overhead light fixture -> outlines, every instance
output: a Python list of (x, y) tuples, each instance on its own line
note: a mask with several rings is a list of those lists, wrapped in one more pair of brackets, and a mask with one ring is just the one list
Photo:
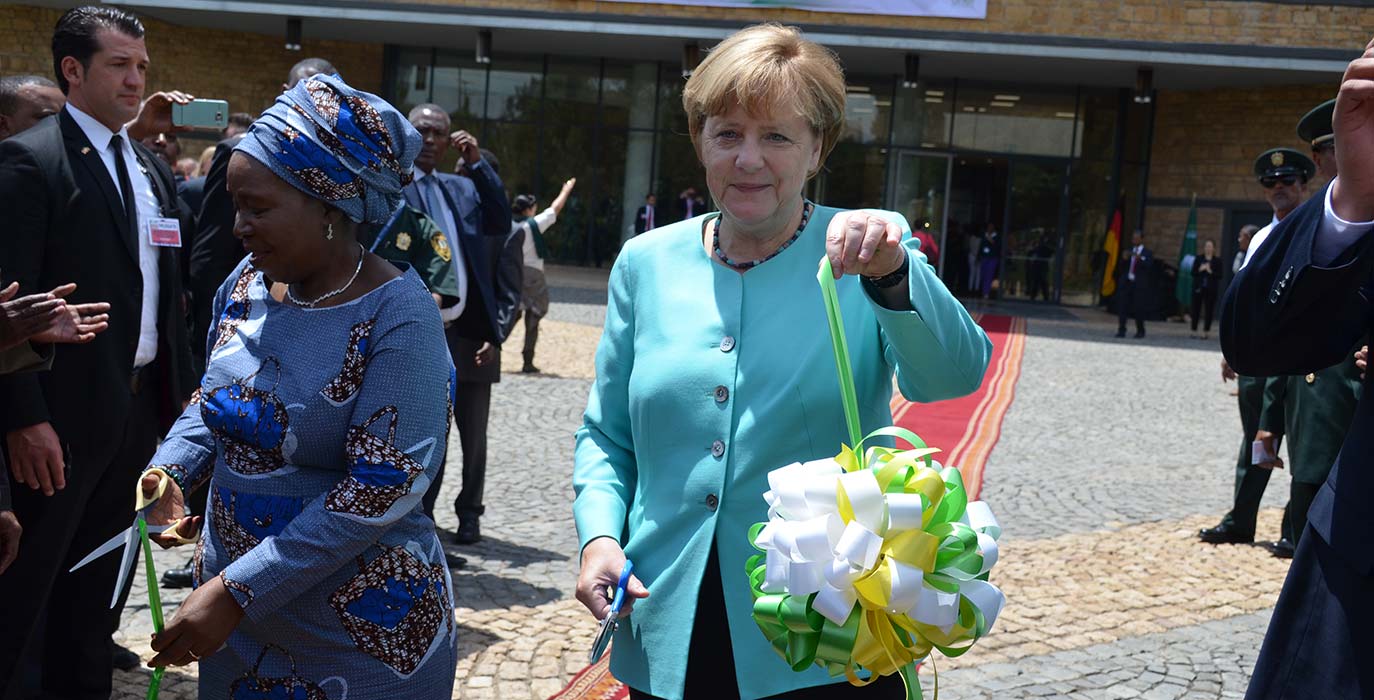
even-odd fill
[(868, 86), (860, 85), (850, 85), (845, 87), (848, 92), (856, 92), (867, 93), (871, 90)]
[(992, 100), (1003, 101), (1010, 101), (1012, 102), (1019, 101), (1022, 97), (1015, 95), (995, 95)]
[(875, 99), (874, 102), (875, 105), (881, 107), (890, 107), (892, 103), (891, 100), (885, 100)]
[(1016, 107), (1016, 102), (996, 101), (992, 101), (988, 104), (993, 107), (1006, 108)]
[(919, 80), (919, 55), (915, 53), (906, 53), (904, 61), (904, 68), (903, 87), (908, 88), (914, 88), (918, 86)]
[(492, 55), (492, 31), (484, 29), (478, 32), (475, 53), (475, 61), (479, 64), (490, 64)]
[(962, 111), (969, 112), (974, 112), (976, 111), (975, 107), (971, 106), (964, 106)]
[(977, 110), (980, 113), (985, 113), (987, 112), (987, 108), (985, 107), (978, 107)]
[(298, 51), (302, 50), (302, 19), (298, 17), (289, 17), (287, 20), (285, 49), (291, 51)]
[(926, 91), (925, 94), (928, 97), (944, 97), (945, 93), (943, 90), (936, 90), (932, 89)]
[(682, 60), (682, 69), (681, 74), (684, 79), (689, 78), (700, 63), (700, 52), (699, 45), (695, 42), (689, 42), (683, 45)]
[(935, 98), (927, 97), (923, 100), (927, 103), (938, 104), (943, 104), (943, 98)]
[(1138, 104), (1148, 104), (1152, 102), (1153, 96), (1153, 72), (1152, 68), (1146, 67), (1140, 67), (1137, 72), (1134, 102)]
[(1076, 114), (1073, 112), (1056, 112), (1055, 116), (1059, 118), (1072, 119), (1076, 117)]

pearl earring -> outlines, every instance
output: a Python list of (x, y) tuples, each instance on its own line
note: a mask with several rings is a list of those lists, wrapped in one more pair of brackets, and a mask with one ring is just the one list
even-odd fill
[(333, 240), (334, 236), (333, 228), (332, 223), (329, 223), (327, 227), (327, 233), (326, 240)]

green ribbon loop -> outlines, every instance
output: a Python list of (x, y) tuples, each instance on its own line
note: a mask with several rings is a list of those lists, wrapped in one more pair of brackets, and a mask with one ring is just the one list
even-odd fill
[(856, 392), (832, 268), (828, 257), (821, 257), (817, 278), (820, 285), (828, 321), (841, 392), (842, 405), (851, 444), (856, 454), (863, 455), (863, 443)]

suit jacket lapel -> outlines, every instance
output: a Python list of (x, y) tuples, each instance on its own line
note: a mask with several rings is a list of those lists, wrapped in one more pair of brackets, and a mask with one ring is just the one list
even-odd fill
[(403, 195), (407, 204), (413, 208), (423, 212), (427, 211), (421, 200), (419, 190), (418, 179), (406, 185), (403, 189)]
[(64, 109), (59, 114), (59, 119), (70, 162), (79, 162), (89, 177), (97, 183), (112, 219), (126, 249), (137, 264), (138, 250), (135, 232), (131, 231), (125, 214), (121, 197), (100, 155), (68, 112)]

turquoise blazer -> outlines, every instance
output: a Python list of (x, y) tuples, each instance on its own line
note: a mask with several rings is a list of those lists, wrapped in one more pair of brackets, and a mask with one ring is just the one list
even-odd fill
[[(616, 678), (641, 691), (671, 700), (682, 699), (688, 650), (701, 580), (716, 541), (740, 694), (746, 700), (839, 681), (817, 668), (793, 673), (753, 623), (745, 562), (754, 551), (746, 534), (752, 524), (766, 520), (767, 472), (790, 463), (836, 455), (847, 435), (827, 321), (816, 276), (827, 227), (837, 209), (818, 207), (799, 239), (773, 259), (742, 274), (714, 263), (703, 247), (703, 225), (717, 214), (708, 214), (649, 232), (627, 241), (611, 271), (605, 328), (596, 355), (596, 377), (576, 440), (573, 508), (581, 546), (600, 536), (620, 541), (650, 593), (615, 632), (611, 668)], [(899, 213), (877, 212), (903, 226), (909, 262), (908, 290), (913, 311), (885, 310), (854, 275), (837, 280), (864, 432), (889, 425), (894, 370), (901, 393), (911, 401), (929, 402), (966, 395), (979, 388), (991, 355), (991, 341), (936, 276)]]

